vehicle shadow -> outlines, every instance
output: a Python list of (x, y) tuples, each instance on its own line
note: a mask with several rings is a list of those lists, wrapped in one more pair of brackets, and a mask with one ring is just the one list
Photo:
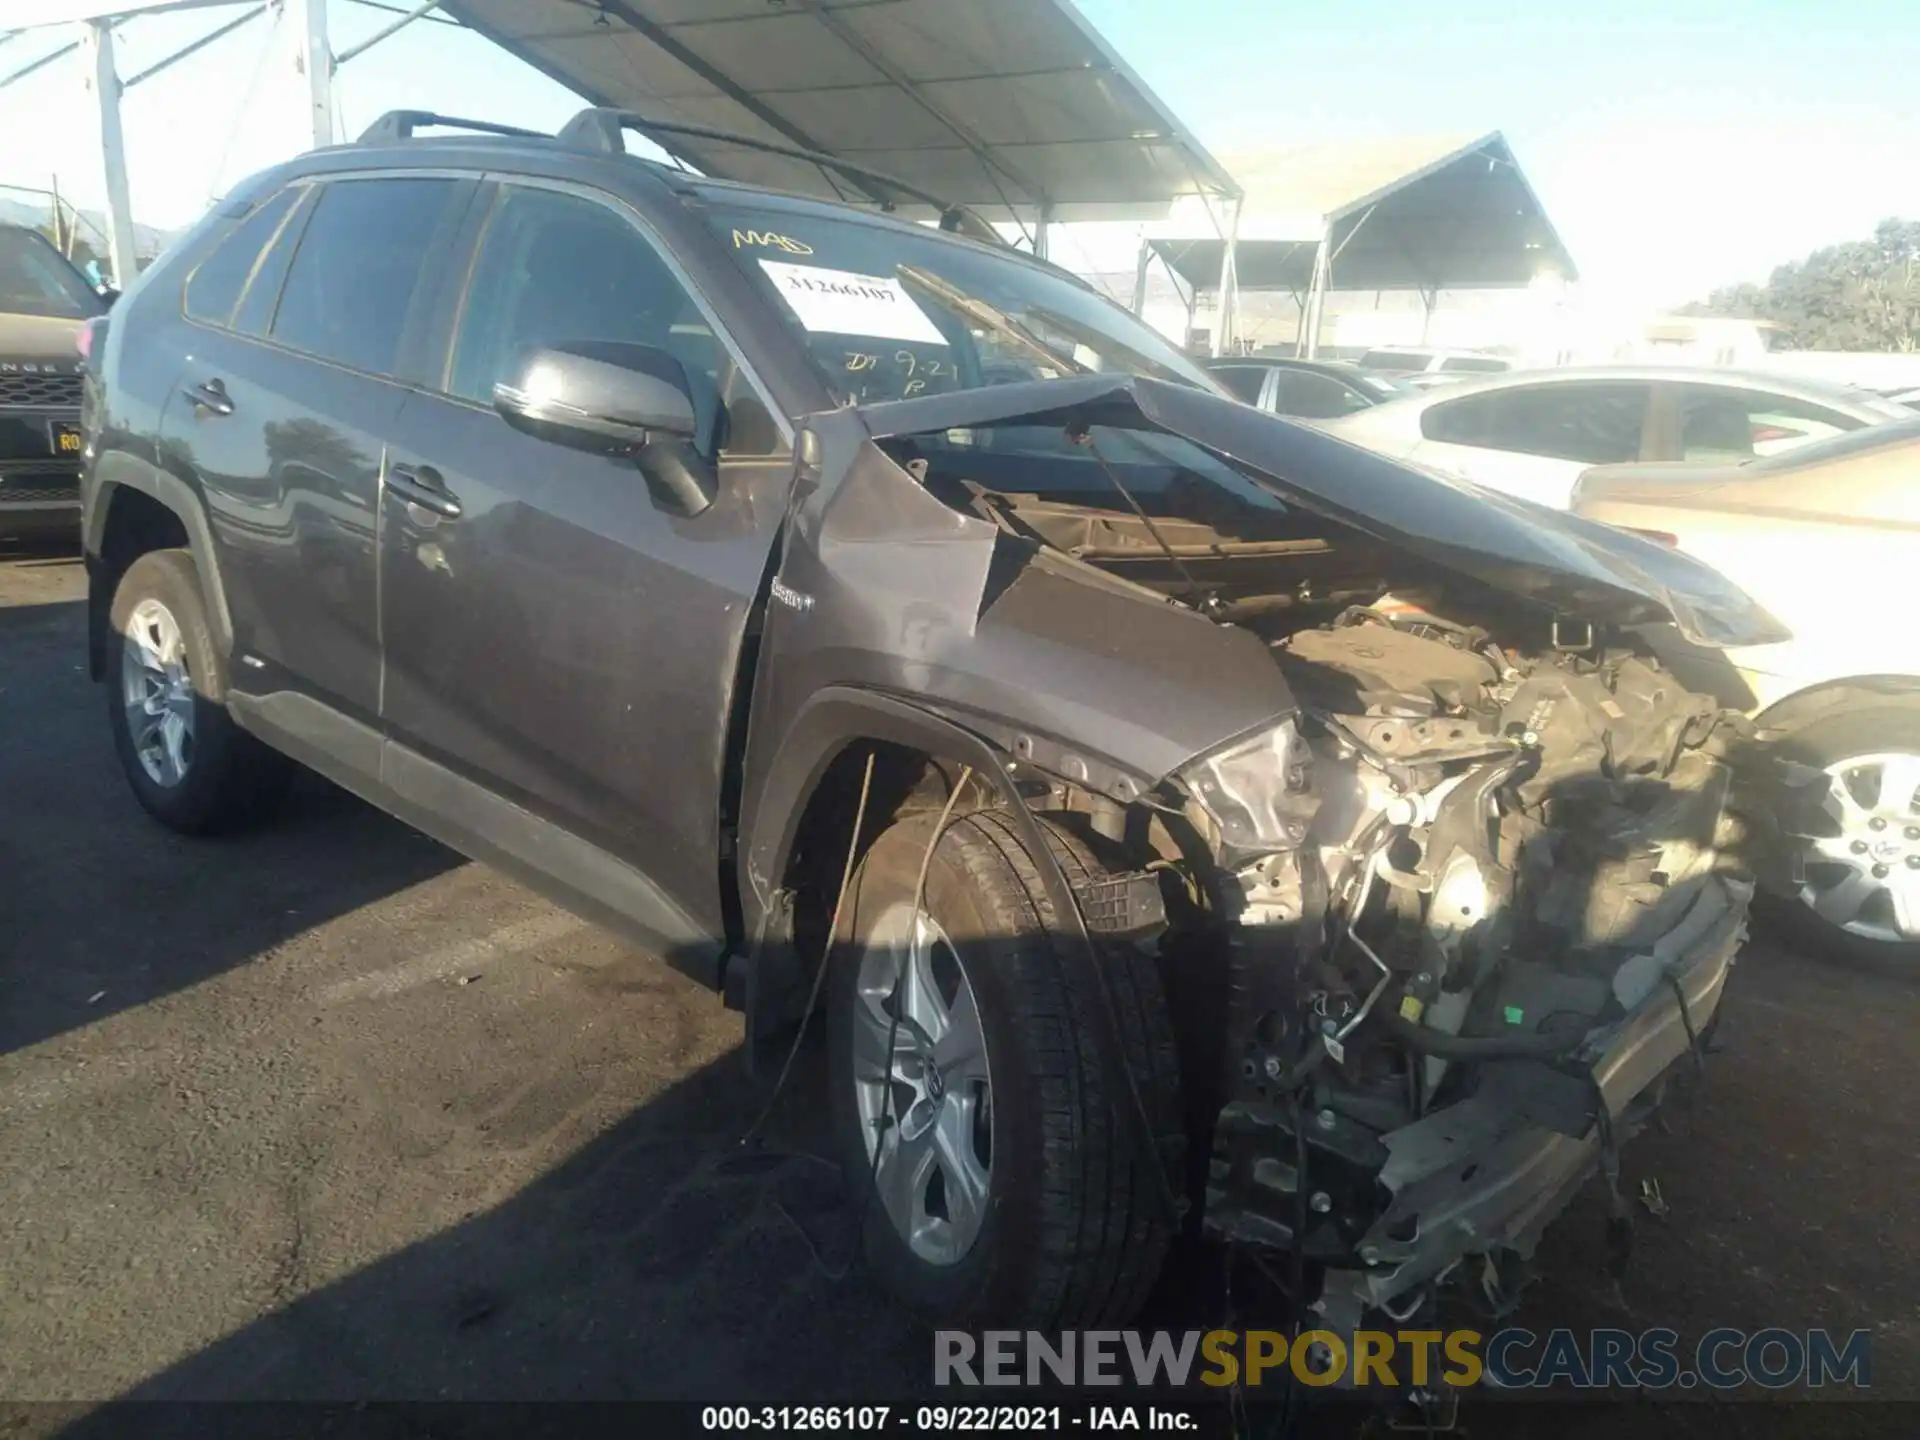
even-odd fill
[(219, 975), (311, 928), (465, 863), (461, 858), (319, 780), (303, 776), (276, 823), (258, 832), (203, 841), (163, 830), (139, 808), (121, 771), (106, 719), (107, 690), (86, 676), (84, 601), (0, 605), (0, 696), (8, 715), (6, 742), (0, 749), (0, 994), (0, 1054), (11, 1053)]

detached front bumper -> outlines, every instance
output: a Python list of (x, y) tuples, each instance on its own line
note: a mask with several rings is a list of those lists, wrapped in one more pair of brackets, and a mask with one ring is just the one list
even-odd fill
[[(1566, 1106), (1541, 1095), (1528, 1061), (1485, 1065), (1486, 1079), (1476, 1093), (1381, 1138), (1389, 1157), (1378, 1178), (1394, 1199), (1356, 1248), (1364, 1268), (1329, 1270), (1320, 1301), (1329, 1321), (1357, 1326), (1368, 1310), (1399, 1307), (1410, 1294), (1470, 1256), (1503, 1251), (1529, 1256), (1546, 1226), (1561, 1213), (1601, 1160), (1602, 1128), (1588, 1111), (1581, 1126), (1567, 1123)], [(1635, 1105), (1689, 1050), (1716, 1015), (1735, 954), (1743, 941), (1750, 885), (1714, 876), (1679, 929), (1690, 937), (1658, 983), (1634, 1010), (1589, 1042), (1593, 1094), (1604, 1103), (1614, 1137), (1625, 1139), (1643, 1116)]]

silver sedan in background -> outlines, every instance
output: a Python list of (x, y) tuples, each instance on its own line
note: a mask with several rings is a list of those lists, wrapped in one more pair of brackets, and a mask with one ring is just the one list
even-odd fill
[(1913, 412), (1870, 391), (1780, 375), (1680, 366), (1607, 366), (1545, 369), (1469, 379), (1319, 422), (1325, 430), (1372, 449), (1545, 505), (1566, 509), (1575, 479), (1589, 466), (1633, 462), (1739, 463), (1889, 420), (1910, 418)]

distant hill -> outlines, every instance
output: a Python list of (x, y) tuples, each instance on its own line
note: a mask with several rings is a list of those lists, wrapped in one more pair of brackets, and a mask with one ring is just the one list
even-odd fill
[[(50, 204), (0, 194), (0, 223), (39, 227), (50, 223)], [(179, 231), (162, 230), (135, 223), (135, 254), (142, 262), (153, 259)], [(81, 210), (80, 234), (97, 250), (104, 251), (107, 225), (105, 215), (89, 210)]]

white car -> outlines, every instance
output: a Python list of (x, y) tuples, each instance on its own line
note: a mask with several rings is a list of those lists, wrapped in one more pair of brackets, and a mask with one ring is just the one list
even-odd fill
[(1594, 465), (1641, 462), (1737, 463), (1886, 420), (1910, 418), (1913, 412), (1869, 391), (1782, 376), (1688, 367), (1607, 366), (1534, 370), (1474, 379), (1318, 423), (1326, 430), (1372, 449), (1535, 502), (1565, 509), (1579, 473)]
[(1356, 363), (1364, 370), (1404, 381), (1416, 386), (1451, 383), (1469, 376), (1502, 373), (1516, 369), (1515, 362), (1505, 357), (1481, 352), (1437, 349), (1422, 347), (1395, 347), (1367, 350)]
[(1909, 418), (1732, 467), (1622, 466), (1591, 470), (1579, 480), (1572, 507), (1579, 515), (1627, 528), (1709, 563), (1794, 632), (1791, 641), (1715, 652), (1649, 637), (1680, 683), (1754, 715), (1769, 753), (1791, 761), (1785, 770), (1768, 764), (1760, 793), (1762, 876), (1834, 931), (1845, 948), (1920, 975), (1920, 629), (1907, 621), (1899, 597), (1913, 594), (1920, 571), (1920, 417)]

